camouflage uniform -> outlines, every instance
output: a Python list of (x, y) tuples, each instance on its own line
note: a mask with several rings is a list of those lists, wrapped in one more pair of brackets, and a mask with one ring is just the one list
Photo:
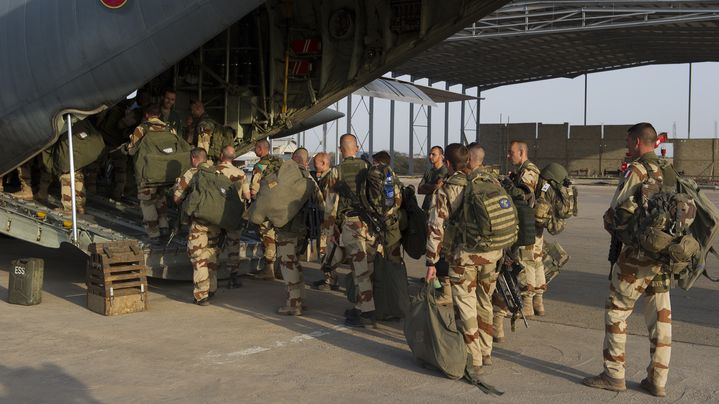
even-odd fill
[[(64, 174), (60, 175), (61, 195), (61, 201), (64, 211), (68, 213), (72, 211), (72, 199), (71, 176), (69, 172)], [(85, 212), (86, 196), (84, 186), (84, 176), (81, 170), (77, 170), (75, 173), (75, 193), (77, 212), (81, 214)]]
[[(18, 167), (18, 175), (21, 187), (19, 192), (14, 193), (14, 196), (21, 199), (31, 200), (33, 198), (32, 185), (32, 160), (31, 160)], [(0, 176), (0, 193), (4, 190), (3, 184), (4, 180), (4, 177)]]
[[(275, 262), (277, 253), (276, 238), (276, 232), (272, 225), (268, 220), (259, 225), (259, 232), (261, 237), (264, 250), (264, 259), (266, 264), (270, 266)], [(263, 171), (269, 161), (269, 154), (258, 161), (255, 165), (253, 169), (250, 187), (253, 198), (259, 191)]]
[[(188, 236), (187, 249), (193, 268), (193, 281), (194, 285), (193, 294), (195, 300), (199, 301), (208, 297), (217, 290), (218, 246), (222, 233), (221, 229), (217, 226), (205, 223), (192, 217)], [(184, 199), (187, 195), (188, 187), (198, 168), (191, 168), (181, 176), (174, 190), (174, 199)], [(211, 164), (203, 163), (199, 166), (211, 168)]]
[[(534, 245), (520, 247), (518, 253), (518, 262), (524, 266), (524, 270), (517, 276), (521, 287), (522, 295), (527, 303), (536, 295), (542, 295), (546, 288), (546, 282), (542, 258), (543, 237), (542, 236), (543, 228), (538, 228)], [(517, 170), (515, 182), (525, 186), (534, 194), (539, 178), (539, 168), (527, 159)], [(525, 314), (533, 315), (532, 304), (528, 304), (525, 308)]]
[[(650, 348), (650, 360), (647, 368), (648, 380), (661, 388), (666, 384), (671, 353), (671, 308), (668, 278), (661, 273), (662, 264), (644, 255), (642, 251), (634, 247), (625, 246), (618, 259), (616, 267), (612, 273), (608, 296), (605, 307), (605, 335), (603, 347), (604, 368), (607, 375), (616, 379), (625, 379), (625, 369), (626, 321), (633, 311), (636, 301), (642, 294), (646, 294), (645, 321), (649, 332)], [(644, 155), (637, 161), (631, 164), (619, 184), (610, 206), (614, 209), (628, 199), (634, 197), (648, 175), (641, 161), (646, 161), (656, 172), (661, 172), (654, 151)]]
[(436, 190), (432, 196), (429, 212), (426, 252), (427, 266), (434, 266), (439, 259), (443, 244), (452, 243), (444, 254), (449, 263), (449, 276), (452, 287), (452, 296), (455, 308), (460, 317), (464, 339), (472, 358), (473, 366), (481, 366), (492, 354), (493, 318), (492, 296), (496, 287), (498, 264), (503, 255), (503, 251), (499, 250), (477, 253), (464, 251), (460, 245), (444, 240), (445, 232), (445, 223), (456, 210), (460, 208), (463, 201), (464, 186), (453, 184), (453, 177), (465, 175), (456, 171), (446, 181), (442, 187)]
[[(302, 246), (301, 243), (306, 242), (305, 236), (307, 233), (304, 210), (301, 210), (289, 223), (281, 228), (276, 229), (277, 239), (277, 255), (282, 276), (287, 288), (287, 300), (285, 308), (290, 308), (301, 312), (304, 299), (304, 292), (305, 286), (303, 269), (299, 261), (299, 252)], [(312, 200), (321, 200), (321, 192), (317, 186)], [(300, 170), (307, 179), (312, 177), (305, 168), (300, 166)]]
[(401, 188), (402, 184), (391, 169), (394, 186), (394, 202), (391, 208), (386, 213), (387, 220), (385, 222), (387, 229), (387, 233), (385, 236), (384, 244), (382, 246), (382, 254), (387, 260), (393, 263), (399, 264), (402, 262), (401, 235), (399, 225), (399, 212), (402, 202)]
[[(356, 163), (356, 158), (350, 157), (344, 159), (340, 165), (331, 169), (328, 180), (328, 189), (325, 206), (325, 217), (322, 227), (328, 239), (335, 238), (339, 243), (339, 247), (344, 249), (343, 255), (351, 258), (351, 266), (353, 279), (356, 286), (357, 294), (355, 309), (364, 312), (371, 312), (375, 310), (371, 277), (374, 270), (374, 258), (377, 246), (375, 236), (371, 234), (369, 228), (351, 208), (351, 202), (340, 196), (335, 190), (335, 185), (340, 179), (340, 170), (345, 166)], [(339, 224), (339, 234), (335, 232)]]
[[(161, 229), (167, 230), (169, 227), (167, 216), (167, 204), (166, 193), (168, 188), (163, 186), (155, 187), (138, 187), (138, 193), (137, 197), (140, 203), (140, 206), (143, 217), (143, 224), (148, 237), (153, 238), (157, 238), (161, 236)], [(137, 127), (131, 135), (128, 150), (132, 151), (144, 136), (149, 135), (153, 132), (157, 132), (170, 130), (166, 124), (157, 118), (150, 118), (145, 124)]]
[[(232, 231), (227, 231), (225, 237), (224, 248), (227, 252), (228, 261), (226, 265), (229, 270), (231, 275), (235, 274), (239, 271), (240, 263), (240, 252), (241, 230), (236, 230)], [(246, 181), (246, 176), (243, 170), (234, 166), (229, 162), (220, 162), (215, 168), (234, 183), (239, 181), (242, 185), (240, 191), (240, 198), (244, 200), (244, 194), (249, 191), (249, 186)]]

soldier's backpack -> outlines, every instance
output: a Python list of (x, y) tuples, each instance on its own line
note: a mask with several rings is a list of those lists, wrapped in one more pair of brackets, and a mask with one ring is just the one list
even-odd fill
[(567, 171), (562, 165), (555, 163), (550, 163), (541, 170), (539, 182), (536, 189), (536, 193), (535, 216), (537, 225), (547, 229), (550, 234), (555, 235), (561, 233), (565, 228), (566, 224), (566, 220), (578, 214), (578, 203), (577, 205), (578, 192), (569, 179)]
[(464, 199), (459, 210), (453, 213), (449, 220), (446, 231), (445, 238), (454, 244), (458, 242), (464, 251), (475, 252), (486, 252), (510, 247), (517, 241), (518, 225), (517, 211), (514, 203), (496, 177), (484, 171), (475, 170), (467, 176), (463, 174), (451, 176), (445, 183), (453, 185), (464, 186)]
[(384, 241), (388, 246), (400, 241), (401, 235), (397, 213), (389, 214), (395, 203), (395, 185), (402, 187), (390, 166), (382, 164), (378, 164), (368, 167), (365, 178), (360, 179), (365, 183), (359, 187), (360, 193), (359, 197), (363, 207), (368, 213), (378, 221), (384, 223)]
[[(105, 147), (105, 143), (101, 133), (97, 130), (85, 119), (73, 124), (73, 136), (74, 162), (75, 169), (78, 170), (91, 164), (99, 158)], [(51, 174), (58, 175), (70, 172), (70, 164), (69, 145), (67, 131), (60, 136), (60, 140), (44, 154), (43, 161), (45, 166)]]
[(148, 125), (144, 124), (145, 134), (136, 146), (133, 155), (134, 170), (138, 187), (151, 187), (171, 185), (186, 171), (191, 167), (189, 152), (193, 149), (187, 142), (176, 134), (168, 130), (150, 131)]
[(193, 177), (189, 185), (188, 195), (183, 204), (183, 213), (187, 215), (229, 231), (236, 230), (242, 227), (244, 223), (242, 216), (246, 206), (241, 199), (241, 185), (238, 181), (234, 183), (217, 169), (208, 167), (200, 167)]
[(719, 210), (700, 190), (698, 186), (693, 180), (680, 176), (670, 164), (664, 160), (658, 160), (659, 170), (655, 170), (646, 162), (642, 162), (642, 166), (647, 172), (646, 178), (633, 197), (626, 200), (615, 209), (613, 219), (614, 229), (624, 244), (633, 246), (642, 250), (649, 256), (664, 264), (664, 271), (671, 273), (678, 281), (679, 286), (686, 290), (692, 287), (694, 283), (702, 274), (713, 281), (706, 271), (706, 259), (709, 253), (717, 255), (713, 247), (714, 242), (719, 234)]
[(405, 252), (411, 257), (415, 259), (420, 259), (426, 252), (427, 222), (427, 214), (418, 204), (416, 197), (414, 188), (410, 186), (402, 188), (402, 205), (401, 210), (403, 215), (406, 219), (406, 226), (401, 226), (402, 230), (402, 245)]
[(219, 161), (222, 150), (222, 148), (228, 145), (234, 145), (235, 139), (235, 132), (231, 127), (222, 125), (217, 122), (213, 121), (214, 127), (207, 155)]
[(268, 219), (274, 227), (283, 227), (300, 212), (315, 190), (316, 185), (312, 179), (304, 176), (295, 162), (291, 160), (278, 160), (272, 160), (269, 166), (264, 168), (260, 184), (260, 188), (255, 200), (249, 208), (249, 220), (255, 224), (261, 224)]

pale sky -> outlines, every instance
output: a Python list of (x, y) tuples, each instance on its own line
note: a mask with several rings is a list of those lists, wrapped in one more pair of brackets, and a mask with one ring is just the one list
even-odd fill
[[(588, 76), (587, 124), (632, 124), (642, 121), (651, 122), (660, 132), (667, 131), (672, 138), (676, 126), (676, 138), (687, 138), (688, 94), (688, 64), (647, 66), (592, 74)], [(530, 122), (583, 124), (584, 92), (584, 76), (573, 79), (556, 79), (499, 87), (482, 93), (481, 123), (510, 122)], [(709, 138), (715, 136), (715, 126), (719, 118), (719, 63), (694, 63), (692, 70), (692, 109), (691, 138)], [(389, 149), (389, 100), (374, 99), (374, 151)], [(409, 106), (405, 103), (396, 103), (396, 151), (408, 153)], [(356, 133), (362, 140), (368, 131), (368, 118), (359, 96), (353, 96), (356, 112), (352, 122)], [(440, 104), (432, 113), (432, 144), (442, 144), (444, 136), (444, 105)], [(449, 142), (459, 141), (460, 115), (460, 103), (451, 103)], [(306, 132), (306, 146), (312, 152), (321, 150), (322, 131), (320, 127)], [(414, 152), (426, 151), (426, 128), (417, 127)], [(468, 137), (474, 141), (474, 122), (467, 106)], [(329, 130), (328, 149), (335, 150), (335, 127), (333, 123)], [(346, 119), (338, 120), (340, 135), (346, 131)], [(341, 100), (339, 110), (346, 113), (346, 100)], [(417, 125), (424, 125), (424, 114), (417, 121)], [(444, 83), (439, 82), (435, 87), (444, 88)], [(474, 96), (476, 90), (472, 88), (467, 91)], [(462, 90), (457, 86), (450, 89), (457, 92)], [(417, 84), (427, 84), (424, 79)], [(419, 111), (415, 105), (415, 115)]]

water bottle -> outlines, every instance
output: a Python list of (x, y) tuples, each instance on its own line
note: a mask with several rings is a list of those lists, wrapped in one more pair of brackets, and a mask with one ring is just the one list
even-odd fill
[(384, 184), (385, 206), (390, 209), (394, 204), (394, 188), (391, 173), (388, 172)]

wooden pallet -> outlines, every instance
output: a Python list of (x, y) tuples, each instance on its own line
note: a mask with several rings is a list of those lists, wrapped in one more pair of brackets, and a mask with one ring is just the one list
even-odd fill
[(147, 310), (147, 268), (144, 263), (144, 253), (137, 241), (115, 241), (104, 243), (96, 243), (89, 246), (91, 254), (86, 273), (87, 297), (88, 308), (101, 314), (108, 315), (123, 314)]

